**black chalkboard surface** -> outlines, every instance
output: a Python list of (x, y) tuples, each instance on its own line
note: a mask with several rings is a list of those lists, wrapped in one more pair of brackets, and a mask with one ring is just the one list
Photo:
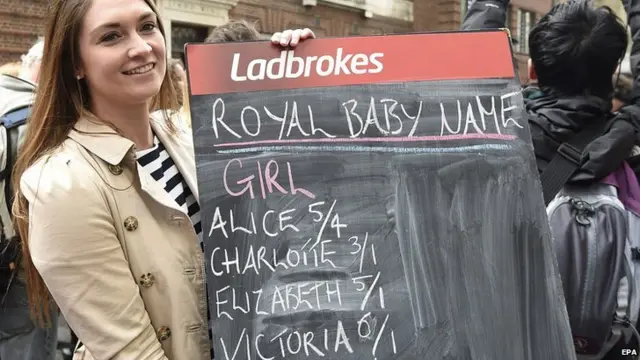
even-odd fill
[(217, 360), (326, 359), (569, 360), (575, 357), (526, 121), (506, 32), (494, 31), (319, 39), (306, 41), (293, 51), (262, 42), (187, 46), (190, 99), (205, 248), (208, 287)]

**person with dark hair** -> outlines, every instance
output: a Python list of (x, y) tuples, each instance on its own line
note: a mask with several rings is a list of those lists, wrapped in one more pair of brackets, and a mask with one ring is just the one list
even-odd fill
[[(603, 179), (615, 173), (616, 181), (622, 169), (626, 180), (636, 178), (640, 173), (638, 126), (640, 119), (640, 79), (638, 71), (640, 52), (640, 0), (624, 0), (634, 41), (631, 55), (632, 61), (633, 87), (627, 104), (614, 111), (613, 102), (615, 91), (612, 79), (625, 55), (628, 39), (626, 28), (609, 7), (595, 7), (587, 0), (571, 0), (556, 5), (540, 19), (529, 34), (530, 59), (529, 64), (529, 78), (537, 84), (528, 86), (522, 91), (538, 169), (540, 173), (545, 202), (550, 202), (558, 192), (558, 186), (569, 184), (579, 194), (597, 195), (594, 184), (604, 184)], [(600, 204), (568, 195), (567, 197), (588, 207), (589, 217), (608, 225), (599, 230), (597, 249), (592, 251), (590, 239), (585, 233), (594, 234), (597, 226), (590, 223), (577, 232), (561, 231), (582, 226), (576, 215), (566, 219), (551, 206), (547, 210), (558, 256), (558, 272), (562, 278), (566, 303), (577, 353), (588, 355), (590, 359), (620, 359), (623, 349), (638, 349), (636, 340), (625, 335), (627, 330), (637, 325), (631, 316), (637, 309), (622, 304), (628, 299), (623, 293), (612, 294), (601, 283), (616, 283), (617, 253), (609, 253), (605, 248), (609, 242), (624, 246), (634, 243), (633, 234), (611, 225), (621, 223), (621, 227), (633, 229), (634, 222), (617, 222), (613, 215), (604, 213)], [(476, 0), (463, 23), (462, 29), (487, 29), (504, 27), (509, 0)], [(594, 270), (598, 263), (597, 273), (590, 273), (590, 285), (580, 276), (583, 269)], [(624, 205), (623, 210), (627, 210), (627, 199), (618, 192), (610, 197)], [(603, 342), (584, 334), (610, 335)], [(611, 302), (612, 314), (603, 299), (616, 298)], [(608, 261), (598, 262), (597, 257), (605, 253)], [(626, 173), (626, 163), (634, 170)], [(579, 215), (578, 207), (570, 209)], [(556, 204), (569, 200), (557, 199)], [(600, 318), (609, 320), (598, 322)], [(626, 330), (620, 331), (622, 324)]]
[(549, 13), (542, 17), (529, 34), (530, 54), (533, 64), (529, 72), (530, 78), (537, 79), (540, 85), (552, 90), (559, 96), (585, 95), (606, 98), (611, 96), (613, 89), (611, 78), (624, 56), (627, 46), (627, 33), (624, 26), (613, 12), (607, 7), (594, 8), (586, 1), (570, 1), (553, 7)]
[[(588, 0), (571, 0), (556, 5), (534, 26), (529, 35), (530, 60), (529, 65), (529, 78), (537, 84), (524, 88), (523, 93), (538, 169), (541, 174), (555, 155), (559, 147), (582, 130), (595, 123), (602, 123), (602, 134), (588, 144), (583, 153), (580, 167), (572, 176), (571, 181), (595, 181), (606, 176), (618, 168), (627, 159), (637, 142), (638, 126), (640, 110), (637, 105), (622, 107), (615, 116), (612, 112), (612, 102), (614, 87), (611, 79), (623, 58), (628, 44), (626, 29), (618, 17), (607, 7), (593, 7)], [(477, 0), (472, 5), (462, 25), (462, 30), (479, 29), (495, 29), (504, 27), (509, 0)], [(635, 6), (640, 1), (632, 0)], [(635, 172), (640, 173), (640, 166)]]

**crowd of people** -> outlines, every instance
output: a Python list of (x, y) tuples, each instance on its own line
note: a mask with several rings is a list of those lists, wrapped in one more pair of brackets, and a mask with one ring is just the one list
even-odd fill
[[(5, 145), (0, 182), (4, 189), (4, 202), (0, 203), (3, 253), (0, 263), (0, 360), (54, 359), (57, 343), (57, 316), (62, 315), (74, 334), (74, 359), (157, 359), (188, 360), (213, 358), (211, 321), (206, 289), (201, 222), (190, 123), (186, 68), (179, 60), (168, 60), (162, 21), (152, 0), (53, 0), (50, 5), (45, 35), (17, 62), (0, 66), (0, 118), (4, 118), (0, 145)], [(529, 35), (531, 84), (522, 89), (539, 172), (543, 175), (557, 157), (560, 147), (596, 123), (602, 128), (585, 145), (577, 165), (567, 182), (580, 185), (597, 182), (626, 163), (640, 175), (640, 108), (640, 80), (637, 69), (640, 58), (640, 0), (624, 0), (632, 35), (631, 74), (619, 74), (628, 44), (627, 30), (615, 13), (584, 0), (572, 0), (556, 5), (536, 23)], [(462, 25), (463, 30), (504, 28), (509, 0), (475, 0)], [(205, 41), (211, 43), (258, 40), (261, 34), (247, 22), (232, 21), (215, 29)], [(275, 33), (271, 40), (275, 46), (292, 47), (315, 35), (307, 28)], [(636, 339), (623, 339), (600, 358), (616, 359), (622, 348), (639, 348)]]

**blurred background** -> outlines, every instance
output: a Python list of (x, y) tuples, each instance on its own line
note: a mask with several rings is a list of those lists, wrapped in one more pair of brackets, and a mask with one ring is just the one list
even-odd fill
[[(243, 19), (256, 24), (257, 28), (267, 37), (274, 32), (289, 28), (310, 28), (319, 36), (342, 36), (454, 30), (459, 28), (460, 23), (473, 0), (154, 0), (163, 16), (168, 33), (167, 44), (173, 58), (182, 58), (185, 43), (203, 41), (212, 29), (230, 19)], [(18, 60), (42, 33), (45, 15), (48, 8), (48, 0), (0, 0), (0, 64)], [(514, 39), (514, 50), (520, 63), (521, 80), (526, 83), (526, 66), (528, 47), (526, 35), (538, 19), (560, 0), (512, 0), (509, 10), (508, 23), (504, 25), (509, 28)], [(625, 19), (621, 0), (594, 0), (599, 5), (608, 5)]]

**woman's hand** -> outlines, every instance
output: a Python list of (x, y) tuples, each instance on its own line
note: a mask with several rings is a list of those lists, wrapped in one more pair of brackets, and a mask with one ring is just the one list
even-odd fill
[(295, 47), (303, 40), (315, 38), (315, 34), (308, 28), (303, 29), (287, 30), (281, 32), (277, 32), (272, 35), (271, 41), (273, 44), (278, 45), (284, 47), (290, 46), (291, 47)]

